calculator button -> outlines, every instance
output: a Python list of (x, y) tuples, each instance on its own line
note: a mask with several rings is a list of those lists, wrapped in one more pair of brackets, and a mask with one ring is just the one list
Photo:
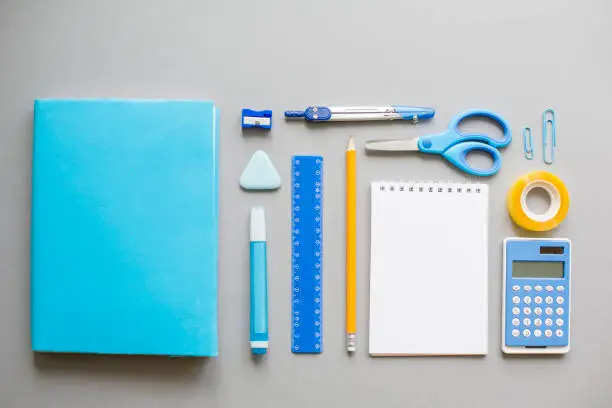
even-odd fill
[(564, 298), (562, 296), (558, 296), (556, 299), (557, 304), (558, 304), (562, 305), (564, 302)]
[(545, 314), (548, 315), (552, 315), (553, 311), (554, 310), (550, 307), (547, 307), (545, 310)]
[(530, 337), (531, 333), (529, 329), (524, 329), (523, 332), (523, 336), (526, 337)]
[(512, 325), (515, 326), (519, 326), (520, 322), (521, 321), (517, 318), (514, 318), (512, 321)]
[(534, 313), (539, 316), (542, 314), (542, 308), (538, 307), (537, 306), (534, 310)]
[(519, 315), (520, 313), (520, 308), (516, 307), (513, 307), (512, 311), (513, 315)]
[(536, 304), (541, 304), (543, 300), (541, 296), (536, 296), (534, 300)]
[(556, 287), (557, 291), (562, 292), (564, 291), (564, 286), (560, 285)]
[(548, 329), (546, 331), (545, 329), (545, 333), (544, 331), (546, 337), (551, 337), (553, 333), (552, 334), (552, 330)]
[(542, 319), (538, 318), (537, 317), (534, 321), (535, 326), (540, 327), (542, 324)]
[(531, 309), (529, 307), (526, 307), (523, 309), (523, 313), (528, 316), (531, 314)]
[(562, 337), (563, 335), (563, 330), (559, 329), (557, 329), (555, 333), (557, 337)]
[(535, 291), (542, 291), (543, 287), (542, 289), (542, 286), (538, 285), (536, 286), (535, 287)]
[(511, 288), (515, 291), (519, 291), (520, 290), (520, 286), (519, 285), (515, 285)]
[(520, 298), (518, 296), (514, 296), (512, 299), (512, 302), (515, 304), (519, 304), (520, 302)]
[(556, 314), (560, 316), (562, 316), (564, 313), (564, 309), (562, 307), (558, 307), (556, 310)]
[(545, 325), (548, 326), (552, 326), (553, 322), (552, 319), (548, 318), (545, 321)]
[(527, 318), (526, 317), (523, 321), (523, 325), (526, 326), (530, 326), (531, 324), (531, 319)]
[(532, 289), (533, 288), (529, 285), (526, 285), (523, 287), (524, 291), (531, 291)]
[(529, 296), (526, 296), (523, 298), (523, 302), (526, 304), (530, 304), (532, 300), (533, 299)]
[(547, 285), (545, 289), (547, 289), (545, 290), (549, 292), (553, 291), (553, 287), (551, 285)]
[(563, 319), (559, 318), (557, 318), (555, 323), (556, 323), (557, 326), (563, 326), (564, 322)]
[(517, 337), (520, 335), (520, 331), (517, 329), (513, 329), (512, 332), (512, 336)]
[(553, 302), (553, 298), (551, 296), (547, 296), (545, 299), (546, 304), (552, 304)]
[(542, 331), (538, 329), (534, 330), (534, 336), (537, 337), (541, 337), (542, 333)]

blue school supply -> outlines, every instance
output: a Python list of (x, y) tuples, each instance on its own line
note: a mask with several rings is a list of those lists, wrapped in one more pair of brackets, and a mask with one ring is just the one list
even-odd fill
[(51, 100), (35, 100), (34, 110), (31, 267), (32, 349), (41, 352), (165, 355), (176, 356), (216, 356), (218, 352), (217, 326), (218, 112), (211, 101), (117, 100)]
[[(417, 138), (398, 140), (377, 140), (366, 142), (365, 147), (367, 151), (396, 151), (400, 152), (417, 151), (425, 153), (440, 155), (460, 170), (475, 176), (491, 176), (497, 173), (501, 167), (501, 154), (498, 149), (508, 146), (512, 140), (510, 126), (501, 116), (494, 112), (486, 110), (475, 109), (460, 113), (452, 119), (447, 130), (438, 134), (422, 136)], [(475, 133), (463, 133), (459, 128), (462, 121), (480, 117), (489, 119), (497, 123), (503, 131), (503, 139), (496, 139), (488, 135)], [(474, 151), (480, 151), (489, 155), (494, 160), (491, 168), (483, 170), (472, 167), (466, 160), (468, 154)]]
[(407, 120), (417, 124), (421, 120), (425, 120), (433, 118), (435, 114), (434, 108), (407, 106), (390, 105), (386, 106), (367, 106), (345, 107), (309, 106), (304, 111), (296, 110), (285, 111), (285, 118), (303, 118), (308, 121), (313, 122), (346, 121), (367, 121), (390, 120)]
[(265, 152), (259, 150), (254, 153), (249, 162), (243, 171), (239, 181), (241, 187), (245, 190), (275, 190), (281, 187), (281, 179), (279, 174), (269, 157)]
[(263, 207), (252, 207), (250, 218), (250, 346), (253, 354), (266, 354), (269, 345), (268, 330), (268, 306), (267, 283), (267, 253), (265, 219), (265, 213)]
[(534, 151), (533, 146), (532, 131), (530, 127), (525, 127), (523, 130), (523, 139), (524, 155), (526, 159), (530, 160), (534, 159), (533, 158)]
[[(542, 138), (543, 160), (545, 164), (549, 165), (553, 164), (554, 160), (554, 154), (556, 146), (556, 118), (555, 111), (549, 108), (544, 111), (542, 115)], [(550, 136), (549, 133), (549, 126), (550, 128)], [(547, 149), (549, 151), (547, 154)]]
[(291, 352), (296, 353), (321, 353), (323, 349), (322, 338), (322, 258), (323, 254), (322, 231), (323, 158), (319, 156), (292, 156), (292, 200), (291, 204), (292, 232), (292, 338)]
[(570, 310), (571, 268), (571, 242), (567, 239), (506, 238), (504, 242), (504, 263), (502, 329), (502, 350), (508, 354), (555, 354), (568, 353), (570, 346)]
[(270, 130), (272, 126), (272, 110), (268, 110), (258, 111), (244, 108), (242, 111), (242, 128), (258, 128)]

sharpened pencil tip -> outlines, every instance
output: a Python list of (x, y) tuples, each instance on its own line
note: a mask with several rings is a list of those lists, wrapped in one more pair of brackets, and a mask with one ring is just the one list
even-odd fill
[(355, 144), (352, 136), (349, 136), (349, 140), (348, 141), (346, 151), (355, 150)]

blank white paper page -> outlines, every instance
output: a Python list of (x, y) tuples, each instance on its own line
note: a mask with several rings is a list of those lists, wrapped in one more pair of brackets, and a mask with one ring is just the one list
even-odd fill
[(487, 284), (488, 252), (488, 186), (483, 184), (399, 182), (373, 182), (371, 188), (371, 242), (369, 351), (371, 355), (487, 355), (488, 305)]

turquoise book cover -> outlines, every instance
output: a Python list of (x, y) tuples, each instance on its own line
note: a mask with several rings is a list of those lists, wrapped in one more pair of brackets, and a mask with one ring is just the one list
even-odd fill
[(211, 101), (119, 100), (82, 100), (51, 99), (34, 101), (31, 257), (32, 349), (38, 352), (127, 354), (185, 356), (216, 356), (218, 352), (217, 324), (218, 172), (218, 112)]

